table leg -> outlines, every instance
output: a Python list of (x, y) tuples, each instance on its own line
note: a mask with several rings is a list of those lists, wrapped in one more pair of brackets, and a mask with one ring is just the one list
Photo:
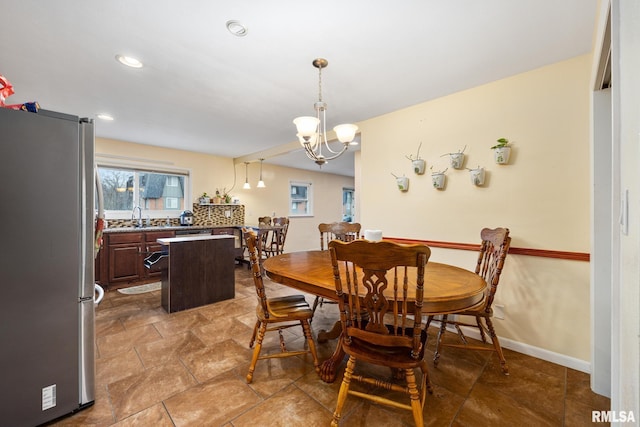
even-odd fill
[(321, 364), (319, 376), (320, 376), (321, 380), (327, 383), (332, 383), (335, 381), (338, 367), (342, 362), (346, 354), (343, 350), (342, 345), (342, 335), (340, 335), (337, 344), (336, 348), (331, 356)]
[(318, 332), (317, 339), (318, 342), (322, 343), (326, 342), (331, 339), (335, 339), (339, 337), (342, 333), (342, 329), (341, 322), (337, 321), (334, 325), (331, 330), (327, 331), (323, 329)]

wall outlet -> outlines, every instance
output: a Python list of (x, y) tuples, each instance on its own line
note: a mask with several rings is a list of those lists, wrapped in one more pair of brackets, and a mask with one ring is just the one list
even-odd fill
[(504, 320), (504, 305), (494, 304), (493, 307), (493, 317)]
[(231, 212), (230, 210), (226, 210), (225, 213), (225, 217), (230, 218), (231, 216)]

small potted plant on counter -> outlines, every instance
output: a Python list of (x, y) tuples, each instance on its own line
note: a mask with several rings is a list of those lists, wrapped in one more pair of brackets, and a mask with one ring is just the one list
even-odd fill
[(219, 190), (220, 189), (216, 189), (215, 196), (213, 199), (213, 203), (216, 204), (220, 204), (222, 203), (222, 199), (221, 194)]
[(497, 140), (497, 144), (491, 147), (494, 152), (494, 159), (497, 164), (507, 164), (509, 160), (510, 154), (511, 149), (509, 145), (509, 140), (505, 138), (501, 138)]
[(206, 192), (205, 191), (199, 199), (199, 203), (202, 205), (204, 204), (208, 204), (210, 203), (210, 199)]

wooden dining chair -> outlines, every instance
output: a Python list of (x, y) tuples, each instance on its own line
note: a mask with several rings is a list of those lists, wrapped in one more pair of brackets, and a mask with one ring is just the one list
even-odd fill
[(258, 221), (259, 225), (261, 225), (270, 226), (272, 223), (272, 218), (269, 216), (265, 216), (263, 217), (258, 217)]
[(266, 257), (277, 255), (284, 253), (284, 246), (289, 225), (289, 217), (277, 217), (272, 220), (274, 228), (275, 226), (281, 227), (281, 229), (272, 231), (270, 240), (267, 242), (265, 242), (265, 246), (263, 250), (266, 254)]
[(320, 246), (321, 250), (325, 250), (325, 241), (328, 245), (328, 242), (335, 239), (346, 242), (352, 241), (360, 238), (361, 224), (357, 223), (339, 222), (335, 222), (333, 223), (320, 223), (318, 227), (320, 235)]
[[(508, 367), (491, 319), (493, 315), (492, 305), (497, 289), (504, 264), (510, 245), (509, 228), (498, 228), (494, 229), (484, 228), (481, 232), (482, 242), (476, 265), (475, 273), (481, 276), (487, 282), (487, 288), (485, 292), (484, 303), (471, 309), (456, 314), (457, 318), (454, 322), (446, 315), (442, 315), (441, 323), (437, 339), (433, 365), (437, 366), (441, 353), (442, 347), (453, 347), (477, 350), (487, 350), (496, 352), (500, 361), (502, 370), (505, 375), (509, 375)], [(460, 326), (478, 328), (482, 342), (486, 344), (486, 334), (491, 338), (492, 346), (473, 345), (468, 342)], [(443, 338), (447, 330), (447, 325), (452, 325), (456, 330), (463, 344), (444, 343)], [(470, 323), (460, 320), (460, 315), (474, 318), (476, 323)], [(429, 316), (427, 322), (427, 329), (433, 318), (433, 316)]]
[[(339, 240), (345, 242), (349, 242), (360, 238), (361, 224), (357, 223), (339, 222), (335, 222), (331, 223), (319, 223), (318, 228), (320, 235), (320, 249), (325, 251), (325, 241), (327, 245), (332, 240)], [(312, 309), (315, 314), (317, 307), (322, 307), (324, 303), (335, 304), (335, 301), (330, 301), (316, 295)]]
[[(427, 336), (426, 332), (422, 327), (422, 309), (425, 269), (431, 250), (425, 245), (402, 245), (390, 242), (376, 242), (358, 240), (348, 243), (334, 240), (328, 243), (334, 274), (336, 291), (339, 301), (342, 336), (339, 344), (349, 357), (338, 396), (337, 403), (331, 425), (338, 426), (342, 410), (348, 395), (360, 397), (376, 403), (411, 410), (416, 426), (423, 427), (423, 410), (427, 391), (432, 392), (426, 363), (423, 359)], [(407, 384), (400, 384), (394, 380), (369, 377), (363, 373), (353, 374), (358, 362), (363, 362), (393, 369), (398, 374), (402, 375)], [(405, 403), (381, 395), (387, 390), (406, 393), (410, 399)], [(415, 295), (408, 291), (410, 270), (415, 270)], [(366, 384), (362, 391), (351, 390), (350, 385), (353, 380)], [(416, 379), (416, 368), (421, 371), (420, 384)], [(376, 390), (384, 392), (379, 394), (373, 394)]]
[[(265, 290), (257, 249), (258, 240), (254, 230), (244, 229), (244, 234), (250, 255), (250, 260), (258, 301), (258, 305), (256, 310), (257, 318), (249, 345), (249, 347), (254, 349), (248, 373), (246, 377), (247, 383), (251, 383), (257, 362), (263, 359), (289, 357), (304, 354), (311, 354), (316, 372), (320, 369), (310, 324), (313, 313), (303, 295), (291, 295), (282, 297), (268, 298)], [(308, 346), (307, 350), (292, 351), (287, 350), (282, 332), (286, 328), (301, 326)], [(265, 334), (276, 330), (279, 335), (281, 352), (267, 355), (261, 355), (262, 345)]]

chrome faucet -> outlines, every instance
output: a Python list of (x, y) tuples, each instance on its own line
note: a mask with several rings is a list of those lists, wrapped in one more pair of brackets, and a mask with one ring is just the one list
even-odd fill
[(142, 215), (142, 211), (140, 206), (135, 206), (132, 211), (132, 221), (136, 220), (135, 219), (135, 213), (137, 208), (138, 212), (138, 216), (137, 221), (133, 222), (134, 227), (141, 227), (143, 226)]

